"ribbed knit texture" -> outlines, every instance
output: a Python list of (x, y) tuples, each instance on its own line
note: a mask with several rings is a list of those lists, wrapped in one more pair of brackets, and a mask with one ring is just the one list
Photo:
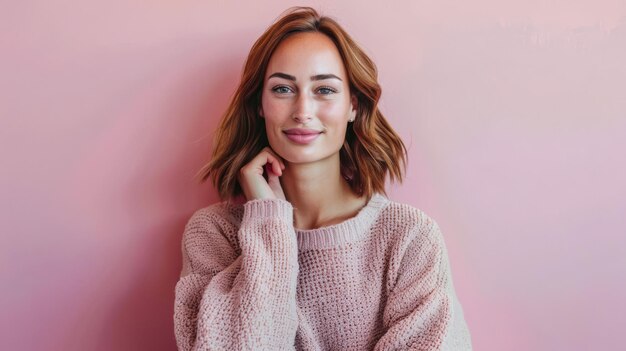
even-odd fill
[(293, 227), (293, 207), (288, 201), (276, 199), (253, 200), (241, 205), (218, 203), (196, 211), (185, 227), (182, 243), (183, 269), (175, 289), (174, 324), (178, 350), (472, 350), (471, 339), (460, 303), (455, 292), (446, 246), (439, 227), (435, 221), (419, 209), (391, 201), (380, 194), (374, 194), (368, 203), (356, 216), (338, 224), (311, 230), (298, 230)]

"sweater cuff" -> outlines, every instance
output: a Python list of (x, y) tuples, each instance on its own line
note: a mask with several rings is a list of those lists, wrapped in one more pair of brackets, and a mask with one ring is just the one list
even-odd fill
[(293, 208), (290, 202), (280, 199), (257, 199), (248, 201), (244, 205), (243, 221), (261, 218), (280, 218), (286, 221), (290, 224), (293, 224)]

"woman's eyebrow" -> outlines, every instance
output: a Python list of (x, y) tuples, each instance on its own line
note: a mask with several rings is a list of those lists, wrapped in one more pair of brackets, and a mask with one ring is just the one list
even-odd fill
[[(333, 74), (319, 74), (317, 75), (311, 76), (310, 79), (314, 81), (320, 80), (331, 79), (337, 79), (341, 81), (343, 80), (337, 76)], [(277, 77), (282, 78), (296, 82), (296, 77), (285, 73), (279, 72), (277, 72), (272, 74), (268, 77), (268, 80), (273, 77)]]

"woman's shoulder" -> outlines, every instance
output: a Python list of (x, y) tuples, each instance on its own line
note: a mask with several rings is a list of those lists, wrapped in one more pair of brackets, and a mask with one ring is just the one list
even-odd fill
[(431, 227), (436, 225), (436, 221), (422, 209), (411, 204), (400, 202), (387, 198), (387, 205), (382, 210), (380, 216), (392, 223), (396, 223), (400, 225), (426, 227)]
[(226, 201), (220, 201), (198, 209), (191, 215), (186, 224), (184, 230), (183, 240), (193, 238), (204, 237), (216, 235), (216, 234), (224, 237), (234, 245), (236, 242), (236, 237), (238, 228), (241, 222), (241, 218), (243, 213), (243, 205), (235, 203), (229, 203)]
[(391, 233), (395, 239), (403, 241), (407, 244), (412, 241), (424, 239), (434, 244), (442, 244), (442, 236), (437, 221), (430, 215), (420, 208), (410, 204), (396, 201), (391, 199), (387, 199), (387, 204), (382, 210), (378, 219), (379, 224), (385, 228), (385, 232)]
[(230, 203), (226, 201), (220, 201), (198, 209), (193, 213), (189, 219), (188, 223), (210, 224), (214, 224), (217, 222), (235, 223), (240, 222), (243, 211), (243, 205), (238, 203)]

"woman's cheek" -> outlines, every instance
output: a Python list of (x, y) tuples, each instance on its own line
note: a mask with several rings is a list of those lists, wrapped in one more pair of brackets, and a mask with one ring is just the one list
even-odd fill
[(319, 109), (320, 114), (328, 118), (342, 120), (345, 116), (346, 120), (348, 115), (349, 109), (349, 105), (343, 101), (338, 101), (334, 100), (329, 102), (326, 104), (322, 104)]
[(280, 106), (281, 105), (271, 101), (266, 104), (263, 105), (263, 109), (265, 117), (265, 118), (274, 119), (278, 118), (281, 114), (281, 111), (285, 109)]

